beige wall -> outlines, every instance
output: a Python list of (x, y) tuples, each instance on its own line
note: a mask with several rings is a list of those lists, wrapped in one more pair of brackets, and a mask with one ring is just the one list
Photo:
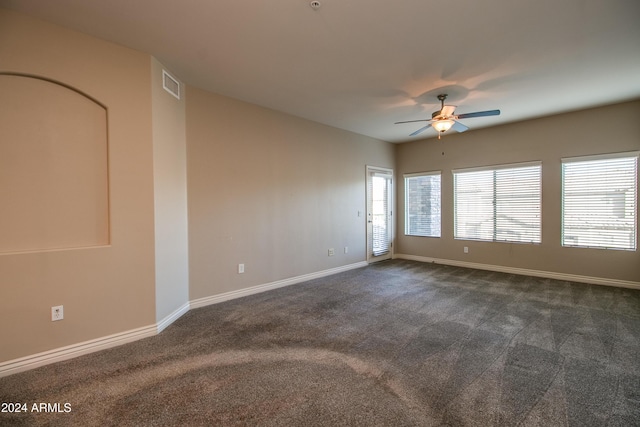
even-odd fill
[(109, 233), (107, 115), (106, 108), (81, 93), (51, 81), (19, 74), (0, 74), (0, 91), (3, 95), (0, 104), (0, 196), (0, 253), (83, 247), (105, 245), (109, 243)]
[[(562, 247), (560, 243), (561, 223), (561, 158), (597, 154), (640, 150), (640, 102), (637, 101), (496, 127), (471, 131), (461, 134), (448, 134), (440, 140), (432, 139), (402, 144), (396, 147), (397, 164), (398, 226), (396, 253), (416, 256), (577, 275), (640, 282), (640, 252)], [(453, 240), (453, 169), (542, 160), (543, 175), (542, 192), (542, 243), (538, 245)], [(404, 185), (402, 174), (442, 170), (442, 238), (404, 236)], [(463, 254), (463, 246), (469, 247), (469, 254)]]
[[(360, 262), (365, 260), (365, 165), (394, 167), (393, 145), (189, 87), (187, 93), (187, 127), (189, 228), (190, 298), (195, 299)], [(245, 263), (246, 272), (238, 275), (236, 266)], [(335, 248), (335, 256), (327, 257), (328, 248)], [(344, 254), (344, 246), (349, 246), (349, 254)]]
[[(153, 164), (152, 148), (150, 56), (17, 14), (0, 9), (0, 71), (32, 74), (61, 82), (88, 94), (106, 107), (108, 118), (109, 204), (110, 244), (102, 247), (0, 254), (0, 362), (148, 325), (155, 323)], [(50, 308), (55, 305), (64, 305), (65, 320), (51, 323)], [(0, 145), (14, 142), (0, 137)]]
[(156, 321), (160, 322), (189, 301), (187, 213), (185, 99), (183, 92), (179, 100), (163, 89), (162, 78), (163, 65), (152, 57), (151, 81), (152, 89), (154, 204), (155, 208), (155, 239)]

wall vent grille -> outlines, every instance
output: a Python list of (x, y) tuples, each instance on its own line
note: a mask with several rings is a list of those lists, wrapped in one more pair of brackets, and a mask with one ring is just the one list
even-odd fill
[(172, 77), (167, 71), (163, 70), (163, 88), (172, 95), (178, 99), (181, 99), (180, 90), (180, 85), (179, 81)]

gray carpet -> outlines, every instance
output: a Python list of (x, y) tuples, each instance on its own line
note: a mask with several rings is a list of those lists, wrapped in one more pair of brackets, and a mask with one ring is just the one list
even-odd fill
[(160, 335), (123, 346), (0, 379), (0, 402), (27, 402), (70, 403), (71, 413), (0, 413), (1, 425), (106, 426), (162, 426), (166, 425), (355, 426), (640, 426), (640, 291), (567, 282), (406, 261), (394, 260), (237, 300), (190, 311)]

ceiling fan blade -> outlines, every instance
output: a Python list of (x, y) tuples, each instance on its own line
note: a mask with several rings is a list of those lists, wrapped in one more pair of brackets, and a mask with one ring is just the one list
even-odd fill
[(398, 124), (411, 123), (418, 122), (429, 121), (431, 120), (426, 119), (422, 119), (420, 120), (416, 120), (404, 121), (396, 122), (393, 124)]
[(421, 133), (430, 127), (431, 127), (431, 125), (430, 123), (425, 126), (410, 134), (410, 136), (415, 136)]
[(450, 105), (446, 105), (441, 109), (440, 114), (442, 116), (443, 116), (447, 117), (453, 115), (454, 112), (456, 108), (456, 106)]
[(470, 118), (478, 117), (493, 116), (498, 115), (500, 114), (500, 110), (490, 110), (486, 111), (482, 111), (478, 112), (468, 113), (457, 115), (458, 120), (459, 119)]
[(468, 130), (469, 128), (460, 122), (454, 121), (454, 123), (451, 128), (457, 132), (464, 132)]

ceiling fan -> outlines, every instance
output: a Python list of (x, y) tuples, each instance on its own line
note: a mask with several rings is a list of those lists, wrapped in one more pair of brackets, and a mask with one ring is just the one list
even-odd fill
[(447, 94), (441, 94), (436, 97), (441, 101), (441, 109), (432, 113), (432, 119), (426, 119), (406, 121), (396, 122), (395, 124), (411, 123), (418, 122), (429, 122), (428, 124), (410, 134), (410, 136), (415, 136), (421, 133), (430, 127), (433, 127), (438, 133), (438, 139), (440, 139), (441, 134), (451, 129), (455, 130), (457, 132), (463, 132), (469, 129), (468, 127), (457, 121), (460, 119), (500, 115), (500, 110), (491, 110), (454, 115), (454, 112), (457, 106), (449, 105), (444, 105), (444, 102), (447, 97)]

